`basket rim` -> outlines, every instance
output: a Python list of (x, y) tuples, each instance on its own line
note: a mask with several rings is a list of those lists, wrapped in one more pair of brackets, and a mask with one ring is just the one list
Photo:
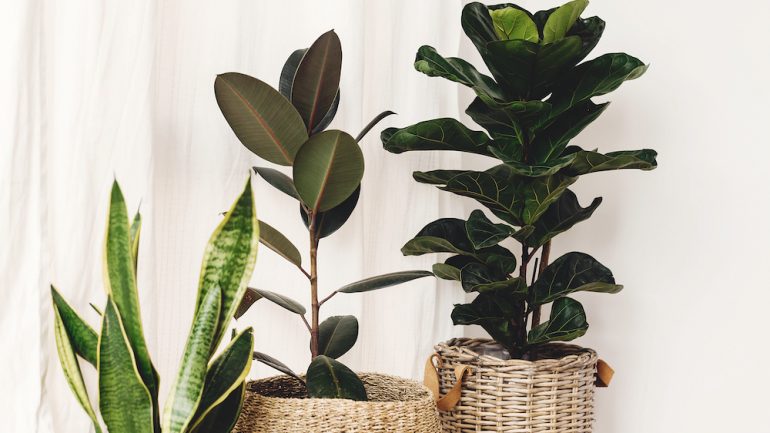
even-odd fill
[(529, 367), (538, 369), (545, 368), (550, 368), (574, 364), (589, 364), (599, 359), (595, 350), (577, 345), (564, 343), (549, 343), (549, 347), (557, 347), (576, 352), (557, 358), (549, 358), (534, 360), (513, 359), (505, 360), (489, 355), (481, 355), (470, 347), (487, 344), (497, 344), (494, 340), (487, 338), (464, 338), (453, 338), (435, 345), (434, 350), (443, 358), (447, 355), (461, 356), (471, 358), (462, 362), (472, 362), (480, 366), (507, 367)]

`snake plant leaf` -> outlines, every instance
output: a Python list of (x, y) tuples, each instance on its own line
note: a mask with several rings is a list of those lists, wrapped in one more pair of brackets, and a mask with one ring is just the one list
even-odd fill
[(554, 87), (552, 94), (548, 101), (552, 106), (550, 117), (553, 118), (579, 103), (596, 96), (600, 96), (616, 90), (624, 81), (633, 80), (643, 75), (647, 68), (640, 60), (625, 53), (609, 53), (583, 63), (574, 68), (568, 77), (561, 81)]
[(387, 117), (396, 114), (395, 112), (388, 110), (379, 114), (368, 123), (355, 138), (355, 142), (360, 142), (378, 123)]
[(500, 40), (512, 40), (510, 39), (524, 40), (536, 43), (540, 41), (539, 32), (537, 26), (528, 13), (522, 10), (510, 6), (490, 11), (490, 14), (496, 35)]
[(421, 270), (412, 270), (410, 271), (402, 271), (385, 274), (367, 278), (353, 283), (348, 284), (336, 290), (339, 293), (358, 293), (371, 291), (393, 286), (421, 278), (434, 275), (430, 272)]
[(238, 319), (244, 315), (255, 302), (263, 297), (250, 288), (247, 289), (243, 296), (239, 305), (234, 314), (234, 318)]
[(492, 78), (478, 72), (475, 67), (463, 59), (451, 57), (445, 58), (438, 54), (435, 48), (426, 45), (419, 48), (417, 54), (414, 65), (416, 70), (431, 77), (441, 77), (467, 86), (474, 90), (478, 96), (485, 99), (498, 100), (503, 100), (504, 96), (498, 86)]
[(253, 330), (248, 328), (237, 335), (228, 345), (221, 354), (211, 361), (207, 371), (204, 383), (203, 393), (189, 429), (194, 431), (216, 407), (222, 403), (243, 384), (251, 366), (253, 346)]
[(511, 227), (505, 224), (496, 224), (487, 218), (483, 211), (479, 210), (474, 210), (465, 224), (466, 232), (475, 249), (479, 249), (491, 246), (496, 245), (513, 234), (515, 230)]
[(278, 90), (286, 99), (291, 100), (293, 84), (298, 67), (308, 49), (304, 48), (305, 49), (298, 49), (292, 52), (287, 59), (281, 71)]
[(309, 133), (314, 130), (331, 108), (338, 93), (342, 61), (342, 52), (340, 40), (335, 32), (331, 30), (321, 35), (310, 47), (305, 53), (298, 66), (292, 84), (291, 101), (301, 116)]
[(576, 176), (603, 171), (625, 169), (630, 169), (651, 170), (657, 167), (657, 162), (656, 160), (657, 152), (651, 149), (641, 149), (643, 150), (623, 151), (610, 152), (606, 154), (601, 154), (597, 152), (587, 151), (578, 151), (574, 154), (576, 157), (571, 165), (565, 169), (565, 173)]
[(555, 203), (550, 206), (540, 219), (534, 224), (534, 229), (530, 235), (522, 239), (523, 243), (530, 247), (536, 248), (543, 245), (557, 235), (569, 229), (578, 223), (591, 217), (602, 201), (601, 197), (595, 198), (589, 206), (585, 208), (581, 207), (575, 193), (568, 189), (562, 195)]
[[(139, 373), (153, 400), (153, 408), (158, 409), (157, 399), (159, 384), (159, 377), (151, 361), (144, 336), (141, 320), (141, 315), (136, 283), (135, 262), (132, 252), (131, 233), (125, 201), (121, 190), (116, 180), (111, 190), (103, 259), (105, 274), (105, 288), (108, 295), (114, 302), (133, 353)], [(153, 410), (152, 414), (157, 414), (158, 410)]]
[(509, 111), (492, 108), (485, 104), (480, 98), (476, 97), (464, 112), (475, 122), (487, 130), (489, 134), (494, 140), (515, 145), (518, 150), (515, 154), (520, 156), (517, 158), (521, 160), (522, 148), (523, 131), (518, 124), (518, 119)]
[(260, 220), (259, 223), (259, 239), (261, 243), (276, 253), (296, 266), (301, 268), (302, 260), (300, 252), (294, 244), (280, 232), (265, 222)]
[(102, 310), (92, 303), (89, 303), (89, 305), (96, 314), (101, 317), (103, 314)]
[(446, 280), (450, 280), (461, 281), (461, 270), (451, 265), (444, 263), (435, 263), (432, 268), (433, 274), (438, 278)]
[(319, 335), (318, 339), (319, 353), (334, 359), (337, 359), (346, 353), (354, 346), (358, 336), (359, 326), (357, 319), (354, 316), (346, 315), (344, 316), (332, 316), (323, 321), (319, 326)]
[(528, 345), (535, 345), (553, 341), (570, 341), (585, 334), (589, 326), (587, 322), (584, 309), (580, 303), (570, 298), (563, 297), (556, 300), (553, 304), (549, 320), (531, 329), (528, 335)]
[(297, 192), (293, 181), (289, 176), (277, 170), (264, 167), (252, 167), (255, 172), (272, 186), (287, 195), (298, 200), (300, 200), (299, 194)]
[(537, 163), (541, 163), (559, 159), (569, 142), (600, 116), (609, 105), (608, 103), (598, 105), (589, 100), (578, 104), (553, 119), (551, 123), (539, 130), (532, 142), (531, 149), (531, 159)]
[(269, 355), (259, 352), (254, 351), (253, 354), (253, 359), (261, 363), (277, 370), (283, 373), (296, 379), (304, 384), (305, 382), (302, 378), (283, 363), (275, 358)]
[(588, 5), (588, 0), (573, 0), (563, 5), (550, 14), (543, 29), (543, 44), (549, 44), (561, 40), (573, 26)]
[(367, 401), (367, 395), (363, 384), (356, 374), (343, 364), (332, 358), (322, 355), (318, 355), (311, 363), (308, 368), (306, 376), (307, 380), (308, 396), (311, 398), (332, 398), (345, 399), (357, 401)]
[(444, 185), (451, 179), (456, 176), (466, 172), (462, 170), (432, 170), (434, 171), (423, 172), (417, 171), (413, 172), (413, 177), (417, 182), (435, 185)]
[(215, 83), (215, 94), (218, 105), (228, 123), (240, 141), (251, 151), (261, 158), (277, 164), (287, 166), (292, 165), (295, 156), (300, 147), (308, 138), (302, 117), (287, 99), (269, 85), (255, 78), (239, 73), (226, 73), (217, 76)]
[(363, 155), (359, 146), (351, 136), (344, 132), (335, 130), (328, 130), (312, 136), (301, 148), (297, 154), (293, 169), (294, 182), (298, 192), (304, 203), (314, 212), (327, 211), (340, 204), (352, 194), (360, 183), (364, 170), (364, 162)]
[(138, 258), (138, 254), (140, 239), (141, 226), (142, 222), (140, 213), (137, 211), (130, 227), (130, 241), (132, 258), (134, 267), (135, 276), (137, 271)]
[(150, 392), (138, 370), (135, 354), (131, 347), (128, 334), (120, 315), (117, 306), (112, 297), (108, 295), (108, 300), (104, 313), (99, 341), (97, 368), (98, 374), (99, 408), (108, 432), (121, 432), (152, 433), (154, 429), (153, 400)]
[[(360, 184), (353, 193), (340, 204), (327, 211), (319, 212), (316, 217), (317, 232), (320, 238), (325, 238), (332, 234), (342, 227), (349, 218), (356, 207), (360, 194)], [(309, 227), (309, 218), (305, 209), (300, 205), (300, 213), (306, 227)]]
[(67, 343), (71, 345), (72, 350), (79, 356), (95, 367), (97, 362), (97, 357), (98, 335), (88, 323), (83, 320), (71, 306), (65, 300), (54, 286), (50, 286), (54, 309), (57, 315), (56, 318), (60, 321), (63, 328), (66, 331)]
[[(79, 403), (91, 420), (97, 433), (101, 433), (101, 428), (98, 420), (89, 399), (87, 391), (76, 356), (76, 348), (74, 343), (78, 339), (73, 339), (69, 336), (69, 332), (62, 317), (61, 310), (58, 304), (54, 299), (54, 330), (55, 338), (59, 360), (68, 384)], [(52, 292), (55, 298), (58, 294), (52, 286)]]
[(178, 433), (186, 431), (190, 425), (197, 410), (202, 397), (207, 370), (207, 364), (216, 333), (222, 309), (221, 301), (223, 293), (218, 286), (214, 286), (205, 292), (204, 297), (196, 312), (192, 327), (189, 334), (178, 372), (165, 404), (162, 423), (162, 432), (167, 433)]
[(248, 292), (254, 293), (293, 313), (300, 315), (306, 314), (306, 310), (304, 306), (298, 302), (286, 296), (273, 292), (265, 290), (250, 288), (248, 288)]
[(384, 149), (390, 152), (398, 154), (407, 151), (442, 150), (448, 150), (472, 153), (488, 156), (493, 156), (487, 148), (491, 140), (484, 132), (470, 130), (457, 120), (449, 118), (441, 118), (421, 122), (405, 128), (387, 128), (381, 134)]
[(454, 325), (479, 325), (497, 341), (502, 342), (512, 341), (515, 331), (509, 318), (514, 317), (521, 300), (521, 296), (507, 291), (481, 293), (469, 304), (456, 304), (451, 314)]
[(255, 264), (259, 240), (259, 232), (250, 180), (247, 180), (243, 191), (210, 237), (203, 256), (196, 305), (196, 315), (209, 291), (217, 288), (222, 293), (222, 313), (218, 317), (215, 336), (212, 342), (211, 351), (215, 349), (227, 331), (227, 325), (240, 305), (253, 271)]
[(190, 430), (190, 433), (219, 433), (232, 431), (236, 423), (241, 410), (245, 394), (246, 382), (244, 381), (226, 397), (226, 399), (212, 409), (194, 428)]
[(607, 293), (618, 293), (624, 286), (615, 284), (615, 280), (610, 270), (588, 254), (577, 252), (570, 252), (558, 258), (546, 268), (531, 287), (530, 292), (531, 297), (530, 302), (534, 305), (541, 305), (578, 291), (585, 291)]

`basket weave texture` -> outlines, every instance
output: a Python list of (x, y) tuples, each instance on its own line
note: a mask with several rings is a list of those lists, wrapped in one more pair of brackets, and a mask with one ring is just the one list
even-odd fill
[(340, 399), (316, 399), (306, 398), (306, 390), (298, 381), (287, 376), (280, 376), (249, 382), (241, 414), (233, 432), (238, 433), (385, 433), (442, 433), (433, 397), (429, 390), (417, 382), (388, 375), (364, 373), (359, 375), (367, 391), (369, 401), (362, 402)]
[(482, 354), (488, 350), (500, 347), (492, 340), (460, 338), (438, 344), (435, 348), (443, 364), (437, 369), (441, 394), (447, 393), (456, 381), (454, 369), (459, 365), (468, 365), (472, 370), (464, 376), (460, 401), (453, 410), (440, 413), (443, 430), (448, 433), (504, 432), (511, 433), (591, 433), (594, 413), (593, 405), (597, 356), (593, 350), (565, 344), (550, 344), (539, 352), (539, 358), (556, 358), (531, 361), (521, 360), (505, 360)]

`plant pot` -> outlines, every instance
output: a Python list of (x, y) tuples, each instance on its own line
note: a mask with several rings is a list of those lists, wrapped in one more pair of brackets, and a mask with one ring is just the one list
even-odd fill
[[(460, 338), (435, 345), (436, 370), (439, 391), (442, 396), (449, 394), (444, 400), (452, 400), (452, 395), (460, 398), (449, 402), (439, 401), (439, 413), (444, 432), (453, 433), (488, 432), (529, 432), (588, 433), (592, 431), (595, 379), (598, 358), (593, 350), (566, 344), (548, 344), (538, 351), (538, 359), (533, 361), (500, 358), (489, 354), (501, 353), (499, 345), (492, 340)], [(425, 382), (430, 382), (428, 373)]]
[(339, 399), (323, 399), (307, 398), (304, 386), (295, 379), (285, 376), (278, 376), (248, 383), (241, 415), (233, 433), (342, 433), (382, 433), (440, 433), (441, 429), (433, 397), (429, 390), (417, 382), (387, 375), (365, 373), (360, 375), (366, 389), (369, 401), (364, 402)]

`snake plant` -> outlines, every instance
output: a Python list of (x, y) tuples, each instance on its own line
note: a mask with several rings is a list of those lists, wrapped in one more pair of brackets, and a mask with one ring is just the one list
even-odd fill
[[(482, 209), (474, 210), (467, 219), (443, 218), (430, 223), (402, 248), (403, 254), (452, 253), (450, 257), (432, 268), (438, 278), (459, 281), (464, 291), (478, 293), (472, 303), (456, 305), (451, 315), (455, 325), (480, 325), (515, 358), (536, 358), (537, 348), (551, 341), (570, 341), (586, 333), (588, 326), (583, 305), (567, 295), (580, 291), (615, 293), (621, 290), (609, 269), (588, 254), (572, 251), (549, 263), (552, 239), (592, 215), (602, 201), (600, 196), (583, 208), (570, 187), (583, 175), (609, 170), (628, 169), (654, 170), (657, 153), (650, 149), (602, 153), (573, 145), (570, 141), (607, 109), (608, 103), (596, 103), (593, 98), (610, 93), (626, 81), (640, 77), (648, 68), (641, 60), (624, 53), (606, 54), (584, 61), (599, 41), (606, 25), (599, 17), (581, 18), (588, 0), (575, 0), (556, 8), (532, 13), (514, 4), (485, 5), (476, 1), (463, 7), (461, 26), (481, 56), (491, 76), (482, 73), (464, 59), (441, 56), (434, 48), (425, 45), (418, 50), (414, 67), (428, 76), (445, 78), (471, 88), (477, 96), (465, 111), (472, 120), (487, 131), (476, 131), (451, 118), (428, 120), (401, 129), (388, 128), (381, 135), (385, 150), (392, 152), (439, 150), (467, 152), (490, 157), (492, 167), (483, 171), (450, 169), (413, 173), (414, 180), (475, 200), (501, 221), (492, 221)], [(540, 324), (540, 308), (551, 303), (550, 319)], [(500, 242), (519, 243), (516, 253)]]
[[(52, 285), (55, 337), (60, 361), (67, 380), (78, 401), (92, 421), (97, 433), (218, 433), (231, 431), (238, 416), (245, 388), (245, 378), (252, 363), (253, 333), (251, 327), (235, 335), (219, 355), (214, 354), (245, 292), (255, 264), (259, 232), (250, 182), (211, 237), (204, 253), (194, 317), (179, 369), (161, 413), (158, 401), (160, 378), (151, 361), (143, 333), (136, 283), (136, 271), (141, 221), (138, 212), (130, 226), (126, 205), (119, 185), (115, 182), (111, 191), (103, 258), (105, 289), (108, 298), (103, 309), (96, 309), (102, 319), (98, 333), (70, 306)], [(92, 405), (81, 372), (81, 360), (96, 368), (98, 380), (98, 409)]]
[[(264, 298), (301, 317), (309, 333), (311, 362), (306, 375), (306, 385), (309, 397), (366, 400), (363, 384), (354, 373), (336, 359), (350, 350), (356, 342), (359, 323), (354, 316), (332, 316), (320, 321), (320, 307), (337, 294), (365, 292), (390, 286), (433, 274), (426, 271), (404, 271), (368, 278), (331, 291), (321, 298), (317, 268), (318, 249), (320, 241), (337, 231), (350, 217), (358, 202), (364, 170), (364, 158), (358, 143), (382, 118), (394, 113), (386, 111), (375, 118), (356, 137), (339, 130), (326, 130), (336, 113), (340, 98), (340, 82), (342, 59), (341, 42), (333, 30), (320, 36), (309, 48), (296, 50), (289, 56), (281, 72), (278, 90), (256, 78), (238, 73), (223, 73), (216, 78), (214, 88), (217, 102), (226, 120), (241, 143), (259, 157), (273, 164), (291, 167), (292, 177), (270, 167), (254, 167), (255, 172), (272, 186), (298, 202), (300, 216), (309, 233), (309, 271), (304, 265), (298, 248), (285, 236), (266, 222), (260, 221), (260, 242), (294, 265), (307, 278), (310, 295), (310, 321), (306, 317), (307, 311), (304, 305), (283, 295), (263, 289), (249, 288), (237, 316), (244, 314), (254, 301)], [(256, 352), (255, 359), (299, 379), (304, 380), (273, 357)]]

